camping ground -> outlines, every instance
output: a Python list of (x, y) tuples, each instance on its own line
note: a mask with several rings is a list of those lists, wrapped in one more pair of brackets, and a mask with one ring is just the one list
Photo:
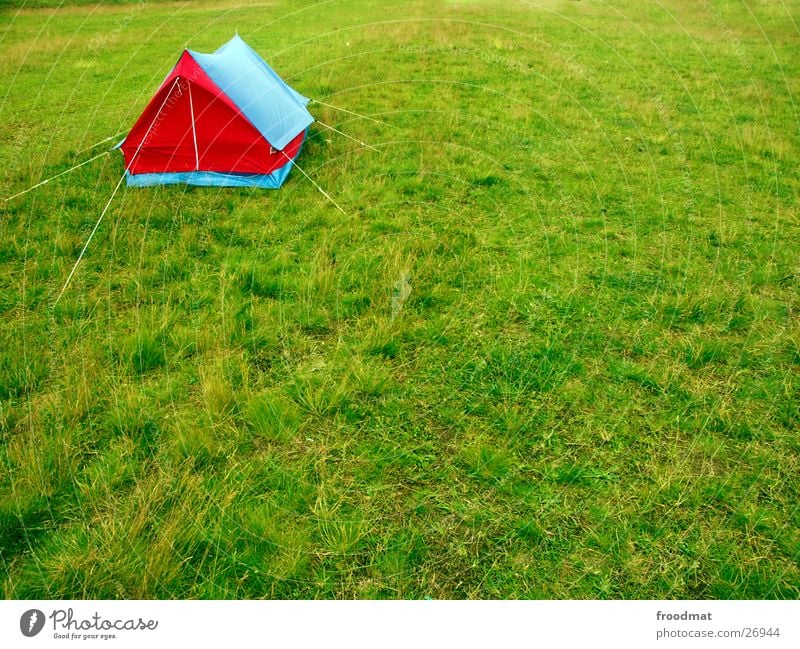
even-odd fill
[(312, 115), (370, 147), (314, 123), (297, 164), (345, 210), (339, 212), (296, 168), (280, 191), (172, 187), (119, 190), (62, 299), (54, 301), (123, 171), (118, 151), (13, 200), (0, 202), (0, 581), (5, 598), (796, 598), (800, 596), (800, 296), (798, 2), (695, 0), (382, 1), (14, 2), (0, 1), (0, 186), (7, 197), (105, 150), (85, 148), (131, 126), (184, 48), (211, 52), (238, 31), (310, 104)]

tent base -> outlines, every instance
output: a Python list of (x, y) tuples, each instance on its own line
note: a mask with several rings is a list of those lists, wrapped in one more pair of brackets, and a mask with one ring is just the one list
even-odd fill
[(278, 189), (283, 182), (275, 179), (274, 174), (264, 175), (230, 174), (197, 171), (199, 172), (173, 173), (126, 174), (127, 185), (134, 187), (143, 187), (176, 184), (183, 184), (197, 186), (230, 187), (255, 187), (271, 189)]

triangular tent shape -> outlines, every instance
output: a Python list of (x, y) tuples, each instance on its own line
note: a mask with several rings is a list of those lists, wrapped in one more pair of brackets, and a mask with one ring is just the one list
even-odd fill
[(123, 142), (119, 145), (124, 155), (128, 185), (140, 186), (180, 183), (213, 186), (251, 186), (278, 188), (283, 184), (301, 147), (313, 118), (306, 108), (309, 100), (290, 87), (238, 35), (211, 55), (185, 50)]

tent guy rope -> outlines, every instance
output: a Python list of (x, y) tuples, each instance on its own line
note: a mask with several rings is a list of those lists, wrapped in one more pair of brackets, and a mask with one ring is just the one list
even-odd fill
[(372, 150), (378, 152), (378, 149), (364, 142), (341, 131), (316, 119), (316, 123), (349, 139), (359, 144), (364, 147)]
[(326, 103), (318, 99), (312, 99), (311, 101), (327, 107), (353, 115), (360, 118), (364, 119), (393, 128), (395, 128), (395, 126), (386, 122), (373, 118), (369, 116), (365, 115), (343, 108), (335, 106), (331, 104)]
[(348, 216), (347, 212), (339, 206), (334, 199), (311, 178), (302, 168), (298, 166), (296, 162), (290, 158), (281, 150), (281, 154), (310, 181), (332, 204), (341, 212), (346, 216)]
[(104, 217), (125, 177), (125, 173), (123, 173), (118, 182), (112, 194), (101, 213), (80, 254), (67, 278), (67, 279), (55, 301), (54, 306), (58, 304), (59, 301), (69, 285), (74, 274), (103, 218)]
[(92, 149), (108, 141), (118, 137), (127, 133), (127, 130), (124, 130), (107, 137), (99, 141), (92, 145), (80, 150), (79, 153), (81, 153)]
[(55, 179), (79, 168), (110, 153), (114, 149), (111, 149), (95, 156), (66, 170), (44, 180), (22, 191), (3, 199), (6, 202), (25, 194)]
[(116, 185), (112, 194), (101, 213), (85, 244), (53, 305), (57, 305), (70, 283), (94, 235), (110, 206), (130, 167), (146, 141), (147, 141), (151, 131), (178, 82), (178, 78), (176, 78), (166, 95), (159, 109), (156, 113), (148, 129), (135, 152)]

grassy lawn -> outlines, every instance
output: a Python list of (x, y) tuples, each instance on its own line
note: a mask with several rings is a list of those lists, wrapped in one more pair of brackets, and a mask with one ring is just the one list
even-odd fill
[(321, 1), (302, 0), (27, 4), (3, 0), (0, 7), (0, 184), (6, 197), (104, 150), (85, 148), (131, 126), (184, 47), (211, 52), (238, 31), (297, 91), (350, 113), (314, 102), (309, 109), (318, 119), (374, 147), (363, 147), (315, 123), (298, 164), (345, 209), (342, 215), (296, 169), (281, 191), (171, 187), (120, 190), (60, 303), (56, 297), (124, 168), (118, 152), (0, 206), (0, 582), (5, 598), (800, 598), (800, 225), (798, 211), (800, 3), (727, 0)]

